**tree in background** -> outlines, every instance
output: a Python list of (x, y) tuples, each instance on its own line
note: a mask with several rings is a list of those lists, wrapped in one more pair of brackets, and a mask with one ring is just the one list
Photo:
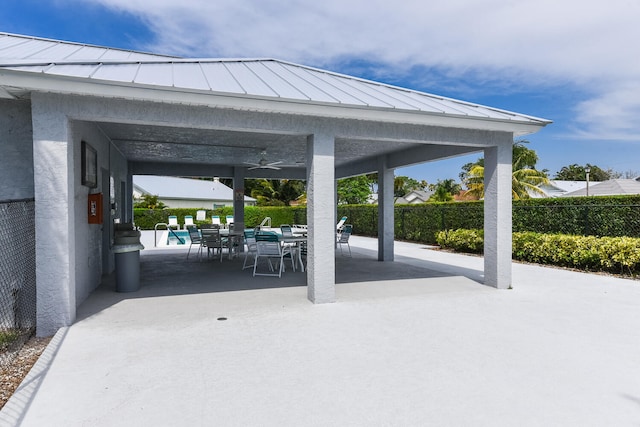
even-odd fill
[(167, 206), (162, 202), (158, 200), (160, 196), (156, 195), (144, 194), (134, 203), (134, 208), (149, 209), (163, 209)]
[[(549, 183), (546, 172), (534, 169), (538, 159), (537, 153), (523, 145), (529, 142), (525, 140), (514, 141), (513, 148), (512, 179), (512, 196), (515, 200), (530, 198), (530, 193), (543, 194), (545, 193), (537, 187), (540, 185)], [(460, 175), (461, 179), (468, 189), (468, 194), (481, 199), (484, 197), (484, 158), (480, 158), (477, 162), (467, 164), (462, 167), (463, 171)]]
[(337, 188), (338, 204), (366, 204), (371, 193), (371, 189), (370, 185), (371, 181), (367, 176), (362, 175), (360, 176), (346, 178), (338, 180)]
[(453, 196), (459, 194), (462, 189), (461, 185), (452, 179), (446, 179), (444, 180), (438, 180), (436, 184), (429, 185), (429, 189), (435, 192), (429, 198), (430, 201), (444, 202), (453, 200)]
[(605, 181), (613, 178), (615, 174), (611, 169), (607, 170), (604, 170), (597, 166), (593, 165), (587, 163), (585, 166), (574, 164), (562, 167), (561, 170), (556, 173), (554, 179), (558, 180), (577, 181), (586, 181), (586, 173), (585, 168), (590, 168), (589, 177), (590, 181)]
[(285, 179), (279, 180), (255, 179), (247, 179), (244, 184), (245, 188), (245, 194), (256, 199), (257, 206), (289, 206), (290, 202), (295, 200), (305, 192), (305, 182), (298, 180), (289, 180)]

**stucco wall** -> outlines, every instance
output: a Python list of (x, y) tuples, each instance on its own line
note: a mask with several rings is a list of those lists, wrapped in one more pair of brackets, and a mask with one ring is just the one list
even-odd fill
[(31, 110), (29, 102), (0, 99), (0, 200), (10, 200), (29, 199), (34, 197), (33, 164), (33, 148), (32, 133)]
[[(75, 220), (76, 270), (76, 304), (80, 305), (101, 282), (103, 274), (110, 274), (113, 270), (113, 255), (108, 256), (108, 265), (103, 265), (103, 245), (102, 232), (107, 233), (112, 237), (112, 218), (121, 218), (123, 208), (119, 202), (109, 218), (103, 218), (103, 224), (89, 224), (87, 204), (89, 193), (103, 193), (103, 203), (111, 203), (110, 188), (103, 188), (103, 183), (100, 178), (102, 169), (108, 169), (114, 180), (115, 200), (120, 201), (120, 183), (126, 180), (126, 162), (120, 153), (111, 148), (110, 142), (98, 128), (93, 124), (85, 122), (70, 122), (70, 137), (73, 143), (74, 159), (74, 216)], [(98, 188), (90, 188), (81, 184), (81, 141), (85, 141), (97, 150), (98, 168)]]

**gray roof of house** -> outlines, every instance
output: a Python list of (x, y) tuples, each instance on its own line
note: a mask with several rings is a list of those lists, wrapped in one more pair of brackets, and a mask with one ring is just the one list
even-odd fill
[(43, 76), (71, 78), (98, 83), (123, 85), (242, 97), (284, 100), (302, 105), (307, 104), (377, 109), (472, 119), (479, 119), (525, 125), (544, 126), (551, 121), (530, 116), (389, 85), (274, 59), (183, 59), (124, 50), (114, 49), (0, 33), (0, 69), (32, 73)]
[[(614, 179), (600, 182), (591, 182), (589, 186), (589, 196), (604, 195), (625, 195), (640, 194), (640, 182), (634, 179)], [(585, 188), (564, 194), (563, 197), (586, 196), (586, 185)]]
[[(170, 199), (211, 200), (218, 200), (233, 201), (233, 189), (225, 185), (218, 181), (210, 181), (194, 179), (163, 176), (133, 175), (133, 185), (145, 194), (157, 195), (161, 198)], [(255, 201), (256, 199), (246, 196), (244, 198), (245, 202), (250, 201)]]

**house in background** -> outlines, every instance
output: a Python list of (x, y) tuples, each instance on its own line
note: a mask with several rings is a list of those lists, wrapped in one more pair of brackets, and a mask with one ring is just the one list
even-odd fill
[(530, 196), (533, 198), (549, 198), (562, 197), (569, 193), (586, 188), (586, 181), (553, 180), (550, 180), (548, 184), (542, 184), (537, 187), (544, 192), (544, 195), (536, 193), (530, 192)]
[(412, 191), (403, 196), (396, 199), (395, 204), (416, 204), (423, 203), (429, 200), (434, 191), (412, 190)]
[[(233, 205), (233, 189), (223, 184), (217, 178), (212, 181), (177, 177), (142, 175), (133, 175), (133, 198), (139, 198), (145, 194), (158, 196), (158, 200), (171, 208), (196, 208), (215, 209)], [(245, 206), (256, 206), (256, 199), (243, 195)]]
[[(634, 179), (615, 179), (604, 181), (591, 182), (589, 186), (588, 196), (593, 196), (631, 195), (640, 194), (640, 178)], [(583, 188), (564, 194), (563, 197), (570, 197), (587, 196), (586, 182), (584, 188)]]

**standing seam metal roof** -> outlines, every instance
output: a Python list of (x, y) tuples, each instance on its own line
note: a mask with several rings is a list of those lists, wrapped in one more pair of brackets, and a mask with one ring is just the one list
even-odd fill
[[(10, 70), (125, 84), (180, 90), (206, 92), (217, 94), (287, 100), (296, 102), (363, 107), (401, 111), (418, 112), (539, 125), (548, 124), (548, 120), (393, 86), (301, 65), (273, 59), (184, 59), (68, 43), (16, 36), (0, 33), (0, 68)], [(81, 53), (93, 55), (89, 58), (77, 59)], [(36, 57), (43, 54), (51, 57), (42, 59)]]

